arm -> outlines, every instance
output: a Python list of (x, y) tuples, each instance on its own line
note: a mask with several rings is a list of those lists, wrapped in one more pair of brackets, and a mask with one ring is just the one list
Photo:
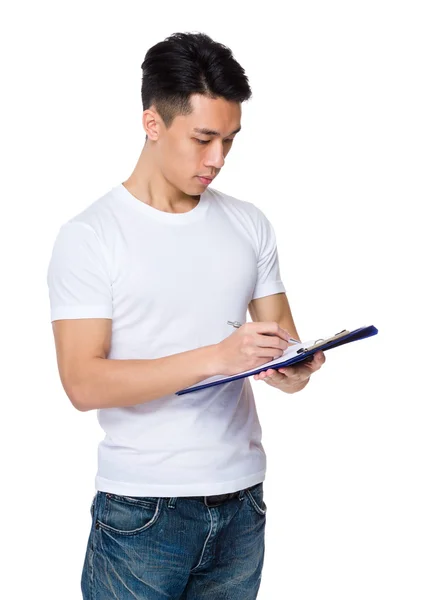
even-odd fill
[[(308, 384), (310, 376), (315, 370), (318, 370), (325, 361), (325, 356), (321, 351), (314, 355), (313, 361), (302, 365), (294, 365), (279, 369), (270, 369), (255, 376), (255, 379), (263, 379), (271, 385), (287, 393), (294, 393), (302, 390)], [(287, 297), (284, 292), (255, 299), (249, 304), (249, 312), (253, 321), (270, 320), (275, 321), (286, 330), (296, 339), (300, 339), (295, 326)]]
[(55, 241), (47, 275), (51, 308), (51, 318), (55, 342), (58, 366), (63, 387), (72, 403), (78, 410), (85, 411), (93, 409), (135, 405), (172, 394), (179, 389), (193, 385), (210, 376), (246, 370), (268, 361), (272, 357), (281, 355), (288, 336), (277, 328), (275, 323), (261, 323), (255, 328), (246, 327), (234, 333), (222, 343), (155, 359), (108, 360), (111, 345), (113, 308), (113, 295), (109, 253), (94, 229), (85, 223), (70, 221), (61, 228)]
[(212, 345), (156, 359), (115, 360), (106, 358), (111, 344), (111, 319), (91, 318), (87, 319), (68, 319), (54, 321), (52, 325), (55, 341), (58, 367), (63, 387), (74, 407), (81, 411), (86, 411), (94, 409), (136, 405), (173, 393), (182, 388), (190, 386), (206, 378), (216, 374), (219, 367), (216, 354), (216, 346)]
[(284, 329), (290, 333), (293, 338), (300, 339), (294, 322), (286, 293), (279, 293), (255, 299), (251, 301), (248, 307), (250, 315), (253, 321), (275, 321)]
[(169, 394), (194, 384), (218, 372), (220, 361), (213, 358), (213, 347), (209, 346), (157, 359), (112, 360), (107, 358), (111, 346), (113, 309), (112, 282), (107, 249), (92, 227), (85, 223), (70, 221), (60, 228), (55, 240), (47, 274), (51, 311), (51, 318), (60, 377), (65, 391), (75, 408), (81, 411), (93, 409), (135, 405)]
[(53, 324), (58, 366), (63, 387), (75, 408), (81, 411), (94, 409), (136, 405), (171, 394), (178, 390), (192, 385), (214, 375), (241, 372), (264, 363), (275, 356), (281, 356), (287, 346), (288, 333), (281, 331), (276, 323), (247, 324), (219, 343), (156, 359), (107, 359), (111, 344), (112, 320), (105, 318), (57, 319)]

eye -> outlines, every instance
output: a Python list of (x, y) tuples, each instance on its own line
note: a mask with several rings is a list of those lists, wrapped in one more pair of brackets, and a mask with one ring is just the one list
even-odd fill
[[(204, 145), (210, 143), (211, 140), (201, 140), (197, 138), (194, 138), (199, 144)], [(234, 138), (230, 139), (227, 139), (223, 141), (229, 143), (230, 143), (234, 141)]]

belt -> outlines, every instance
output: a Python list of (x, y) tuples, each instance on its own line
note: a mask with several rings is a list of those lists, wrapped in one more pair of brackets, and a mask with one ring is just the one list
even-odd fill
[[(217, 495), (201, 496), (187, 496), (183, 498), (193, 499), (203, 501), (207, 507), (212, 507), (218, 506), (227, 501), (237, 497), (240, 499), (242, 499), (246, 491), (250, 490), (262, 484), (258, 483), (243, 489), (230, 493), (221, 494)], [(111, 494), (107, 492), (99, 492), (105, 494), (109, 497)], [(170, 499), (173, 500), (173, 498)]]
[(251, 489), (261, 484), (255, 484), (249, 487), (242, 490), (239, 490), (235, 492), (216, 495), (206, 496), (196, 496), (191, 498), (202, 500), (206, 506), (210, 507), (214, 507), (219, 505), (229, 500), (240, 496), (241, 493), (242, 497), (246, 491)]
[(206, 506), (210, 507), (214, 507), (219, 505), (233, 498), (238, 497), (238, 496), (240, 492), (238, 491), (236, 492), (231, 493), (216, 495), (208, 496), (204, 496), (203, 499)]

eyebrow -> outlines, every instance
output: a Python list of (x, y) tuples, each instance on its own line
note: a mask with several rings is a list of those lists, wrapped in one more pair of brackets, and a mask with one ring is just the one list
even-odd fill
[[(194, 128), (193, 131), (204, 135), (215, 136), (221, 136), (220, 132), (213, 130), (205, 128)], [(239, 128), (234, 131), (230, 134), (228, 135), (232, 135), (237, 133), (241, 130), (241, 126), (239, 126)]]

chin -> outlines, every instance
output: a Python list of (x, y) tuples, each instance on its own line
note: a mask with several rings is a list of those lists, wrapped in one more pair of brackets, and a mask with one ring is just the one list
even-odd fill
[(189, 187), (189, 191), (185, 192), (186, 193), (193, 196), (200, 195), (206, 188), (198, 179), (197, 177), (194, 177), (193, 181)]

